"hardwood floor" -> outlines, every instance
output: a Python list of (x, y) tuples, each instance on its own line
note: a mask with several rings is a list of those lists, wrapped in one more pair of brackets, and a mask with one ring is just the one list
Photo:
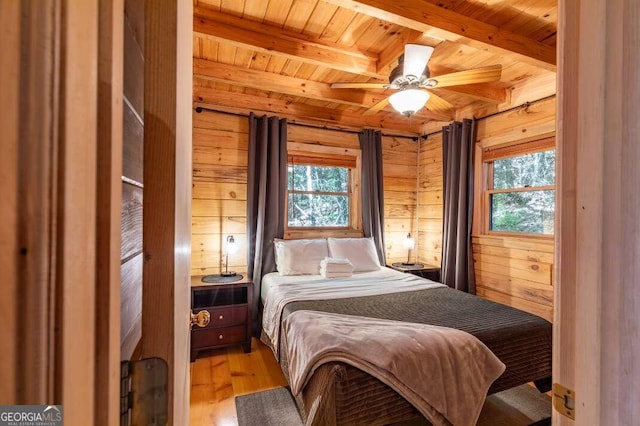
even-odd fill
[(195, 426), (205, 425), (228, 426), (237, 426), (237, 418), (234, 398), (236, 396), (288, 385), (270, 349), (255, 338), (252, 341), (252, 352), (246, 355), (240, 346), (203, 353), (201, 357), (191, 364), (191, 384), (190, 425)]
[[(270, 349), (256, 339), (252, 339), (252, 353), (245, 354), (240, 346), (204, 353), (191, 366), (191, 387), (190, 426), (238, 426), (234, 397), (237, 396), (288, 385)], [(477, 426), (517, 426), (528, 425), (531, 421), (521, 413), (495, 399), (488, 399), (484, 405)]]

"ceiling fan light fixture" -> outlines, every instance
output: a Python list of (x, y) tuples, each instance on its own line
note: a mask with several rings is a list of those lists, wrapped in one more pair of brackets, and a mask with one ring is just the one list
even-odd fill
[(424, 107), (429, 98), (429, 93), (423, 90), (415, 89), (406, 89), (393, 94), (389, 97), (389, 101), (394, 109), (404, 115), (410, 116), (419, 110)]

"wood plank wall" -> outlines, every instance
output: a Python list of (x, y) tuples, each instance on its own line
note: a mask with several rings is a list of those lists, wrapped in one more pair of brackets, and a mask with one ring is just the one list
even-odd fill
[[(553, 297), (552, 276), (554, 249), (553, 239), (474, 235), (472, 239), (476, 279), (477, 295), (527, 311), (551, 320), (552, 316)], [(442, 143), (441, 133), (435, 133), (420, 143), (418, 170), (418, 180), (419, 262), (441, 266), (443, 195)], [(555, 99), (550, 99), (527, 107), (497, 115), (478, 122), (477, 145), (479, 149), (550, 136), (555, 132)], [(475, 203), (480, 199), (476, 196)]]
[[(223, 267), (223, 242), (227, 235), (232, 234), (241, 249), (229, 258), (229, 268), (239, 271), (246, 271), (246, 220), (248, 121), (246, 117), (214, 112), (193, 113), (193, 194), (192, 217), (192, 275), (218, 273)], [(383, 161), (385, 185), (385, 241), (388, 263), (406, 260), (407, 252), (403, 245), (404, 238), (409, 230), (417, 230), (415, 215), (416, 211), (416, 189), (418, 144), (410, 139), (403, 138), (383, 137)], [(288, 130), (289, 142), (295, 143), (359, 149), (357, 134), (325, 129), (317, 129), (290, 124)]]
[(476, 279), (476, 287), (477, 295), (533, 313), (549, 320), (552, 320), (553, 293), (552, 272), (553, 268), (554, 246), (553, 240), (533, 240), (524, 238), (508, 237), (474, 236), (472, 240)]
[[(553, 316), (553, 287), (552, 274), (554, 259), (554, 238), (524, 238), (505, 236), (486, 236), (474, 234), (472, 240), (476, 279), (477, 294), (488, 299), (513, 306), (551, 320)], [(546, 137), (555, 134), (555, 97), (526, 107), (494, 116), (478, 122), (477, 147), (476, 154), (484, 148)], [(475, 203), (478, 204), (480, 198), (476, 195)]]
[(229, 258), (229, 268), (238, 271), (246, 271), (246, 218), (248, 143), (248, 118), (206, 111), (201, 113), (193, 113), (193, 161), (192, 246), (191, 269), (193, 275), (198, 275), (219, 273), (223, 265), (223, 241), (229, 235), (233, 235), (240, 249)]
[(443, 175), (442, 152), (442, 133), (436, 133), (421, 141), (418, 162), (418, 211), (419, 237), (418, 258), (419, 262), (441, 267), (443, 204)]
[(416, 236), (418, 231), (417, 206), (417, 183), (418, 165), (417, 167), (419, 142), (404, 138), (382, 137), (383, 156), (385, 221), (385, 248), (387, 264), (398, 262), (406, 262), (408, 254), (403, 242), (410, 231), (417, 245), (411, 255), (411, 260), (415, 261), (420, 248)]
[(144, 86), (144, 0), (125, 0), (124, 41), (124, 71), (123, 76), (124, 94), (123, 117), (123, 149), (121, 235), (122, 239), (121, 256), (121, 359), (130, 359), (141, 337), (142, 293), (142, 278), (143, 256), (142, 251), (143, 235), (142, 230), (143, 172), (143, 148), (144, 126), (143, 122)]

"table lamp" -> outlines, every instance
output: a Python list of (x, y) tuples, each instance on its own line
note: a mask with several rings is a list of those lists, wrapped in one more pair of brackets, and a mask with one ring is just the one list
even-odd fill
[(237, 272), (228, 270), (229, 262), (229, 254), (234, 254), (238, 251), (238, 247), (232, 234), (226, 237), (225, 246), (225, 252), (226, 250), (225, 259), (225, 271), (219, 275), (227, 277), (231, 276), (235, 276)]
[(410, 266), (416, 264), (410, 261), (411, 254), (411, 250), (415, 247), (415, 242), (410, 233), (408, 233), (404, 241), (404, 246), (408, 251), (408, 255), (407, 262), (403, 262), (403, 266), (404, 265)]

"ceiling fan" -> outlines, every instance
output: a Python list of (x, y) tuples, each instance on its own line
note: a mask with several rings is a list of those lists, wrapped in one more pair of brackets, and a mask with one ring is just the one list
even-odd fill
[(445, 74), (431, 77), (427, 64), (434, 50), (431, 46), (412, 44), (406, 44), (404, 54), (400, 56), (398, 66), (394, 68), (389, 77), (389, 83), (332, 83), (331, 88), (354, 88), (367, 89), (372, 88), (393, 89), (398, 91), (377, 103), (367, 110), (363, 115), (372, 115), (383, 109), (390, 103), (399, 112), (407, 116), (412, 115), (427, 104), (428, 109), (436, 111), (446, 111), (454, 107), (448, 102), (427, 89), (447, 87), (458, 85), (492, 82), (500, 79), (502, 66), (496, 65)]

